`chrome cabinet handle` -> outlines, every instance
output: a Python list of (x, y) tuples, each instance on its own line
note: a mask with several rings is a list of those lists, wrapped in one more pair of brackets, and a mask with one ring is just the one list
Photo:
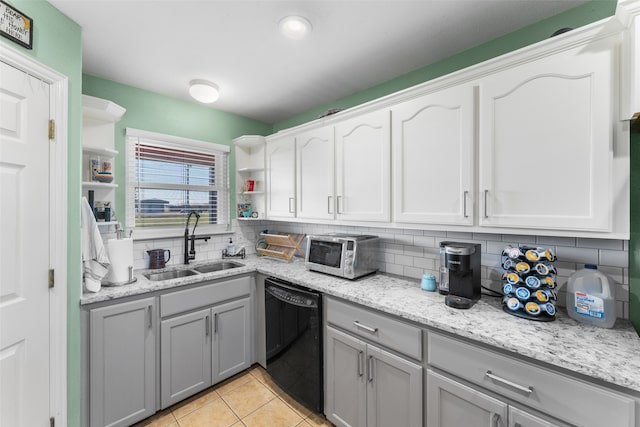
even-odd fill
[(491, 425), (490, 427), (498, 427), (498, 423), (500, 419), (500, 415), (496, 413), (495, 412), (492, 416)]
[(373, 328), (369, 326), (362, 324), (358, 321), (354, 321), (353, 323), (357, 328), (362, 329), (366, 331), (374, 334), (378, 332), (378, 328)]
[(485, 189), (484, 192), (484, 218), (488, 218), (487, 203), (487, 198), (489, 190)]
[(513, 382), (498, 376), (494, 374), (488, 369), (485, 375), (492, 380), (506, 385), (515, 389), (523, 392), (530, 395), (533, 391), (533, 387), (531, 386), (526, 387)]
[(466, 218), (470, 217), (469, 216), (467, 213), (467, 197), (470, 191), (466, 190), (464, 191), (463, 192), (463, 216)]
[(331, 206), (332, 196), (328, 196), (327, 199), (328, 200), (327, 205), (327, 210), (328, 214), (332, 214), (331, 210)]
[(218, 330), (218, 313), (214, 313), (214, 334), (217, 334)]
[(291, 206), (292, 205), (292, 201), (296, 199), (292, 198), (294, 197), (290, 197), (289, 200), (289, 213), (295, 213)]
[(364, 359), (364, 355), (363, 351), (359, 351), (358, 358), (358, 373), (359, 377), (362, 377), (364, 375), (364, 371), (363, 368), (364, 362), (363, 357)]
[(148, 327), (150, 330), (153, 326), (153, 313), (152, 311), (153, 307), (154, 306), (150, 305), (148, 307)]
[(208, 314), (205, 318), (205, 336), (209, 336), (210, 330), (210, 317)]
[(337, 214), (341, 214), (342, 213), (340, 209), (341, 204), (342, 196), (337, 196), (337, 201), (336, 212)]
[(368, 380), (369, 382), (373, 382), (373, 371), (374, 367), (373, 362), (373, 356), (369, 356), (368, 359)]

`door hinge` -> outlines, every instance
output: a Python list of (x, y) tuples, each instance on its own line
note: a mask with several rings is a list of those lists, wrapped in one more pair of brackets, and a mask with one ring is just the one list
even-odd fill
[(48, 137), (50, 140), (54, 140), (55, 138), (55, 120), (51, 119), (49, 120), (48, 131)]
[(55, 284), (54, 278), (55, 274), (55, 270), (53, 269), (49, 269), (48, 278), (48, 286), (49, 288), (53, 288)]
[(55, 427), (55, 419), (56, 418), (52, 417), (50, 419), (50, 427)]

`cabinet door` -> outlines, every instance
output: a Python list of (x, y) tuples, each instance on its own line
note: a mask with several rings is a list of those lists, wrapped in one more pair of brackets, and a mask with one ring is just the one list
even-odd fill
[(267, 191), (267, 217), (295, 217), (295, 139), (287, 136), (268, 140), (266, 146), (266, 169)]
[(217, 306), (212, 309), (213, 319), (213, 383), (219, 382), (251, 366), (251, 310), (250, 297), (240, 300)]
[(334, 205), (335, 201), (334, 194), (334, 152), (333, 127), (324, 127), (315, 129), (296, 136), (296, 175), (297, 183), (296, 187), (297, 193), (297, 217), (302, 218), (325, 219), (334, 219)]
[(423, 404), (422, 399), (422, 367), (418, 365), (371, 345), (367, 345), (367, 427), (403, 426), (410, 427), (422, 427)]
[(144, 299), (91, 310), (90, 315), (90, 343), (89, 347), (90, 367), (90, 426), (128, 426), (155, 413), (156, 409), (155, 404), (156, 369), (155, 338), (156, 333), (154, 316), (156, 307), (155, 298)]
[(479, 153), (480, 225), (531, 228), (606, 231), (610, 229), (609, 212), (616, 196), (611, 190), (612, 138), (613, 132), (612, 113), (614, 109), (612, 97), (617, 92), (615, 82), (616, 58), (613, 39), (609, 38), (507, 69), (484, 78), (480, 84), (480, 140)]
[(472, 388), (427, 369), (427, 390), (426, 394), (427, 404), (427, 427), (487, 426), (496, 427), (507, 427), (508, 405), (503, 402)]
[(390, 146), (390, 113), (387, 109), (371, 113), (337, 124), (335, 128), (336, 148), (336, 178), (337, 182), (336, 203), (337, 219), (390, 222), (390, 169), (391, 165)]
[[(328, 326), (326, 330), (325, 365), (325, 413), (328, 419), (338, 427), (365, 427), (367, 422), (366, 417), (366, 344), (359, 340)], [(402, 425), (393, 423), (389, 425)]]
[(394, 183), (394, 217), (396, 222), (443, 224), (473, 224), (474, 138), (475, 134), (474, 95), (473, 86), (462, 85), (423, 96), (392, 108)]
[[(530, 413), (514, 407), (510, 406), (509, 409), (509, 427), (567, 427), (568, 425), (563, 423), (555, 422), (551, 422), (543, 419)], [(544, 410), (544, 407), (539, 409)]]
[(211, 317), (210, 308), (164, 320), (161, 324), (161, 407), (165, 408), (190, 396), (212, 385), (211, 364)]

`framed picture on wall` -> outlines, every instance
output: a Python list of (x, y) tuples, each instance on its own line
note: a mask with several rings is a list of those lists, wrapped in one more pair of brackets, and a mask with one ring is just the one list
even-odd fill
[(16, 9), (3, 1), (0, 1), (0, 35), (28, 49), (32, 49), (33, 33), (33, 20)]

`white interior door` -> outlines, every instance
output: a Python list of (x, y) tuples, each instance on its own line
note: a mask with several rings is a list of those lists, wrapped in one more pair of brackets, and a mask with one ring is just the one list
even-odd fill
[(0, 300), (0, 426), (39, 426), (48, 425), (50, 415), (49, 328), (49, 296), (48, 281), (50, 237), (48, 216), (49, 192), (49, 141), (48, 136), (49, 104), (49, 85), (0, 61)]

